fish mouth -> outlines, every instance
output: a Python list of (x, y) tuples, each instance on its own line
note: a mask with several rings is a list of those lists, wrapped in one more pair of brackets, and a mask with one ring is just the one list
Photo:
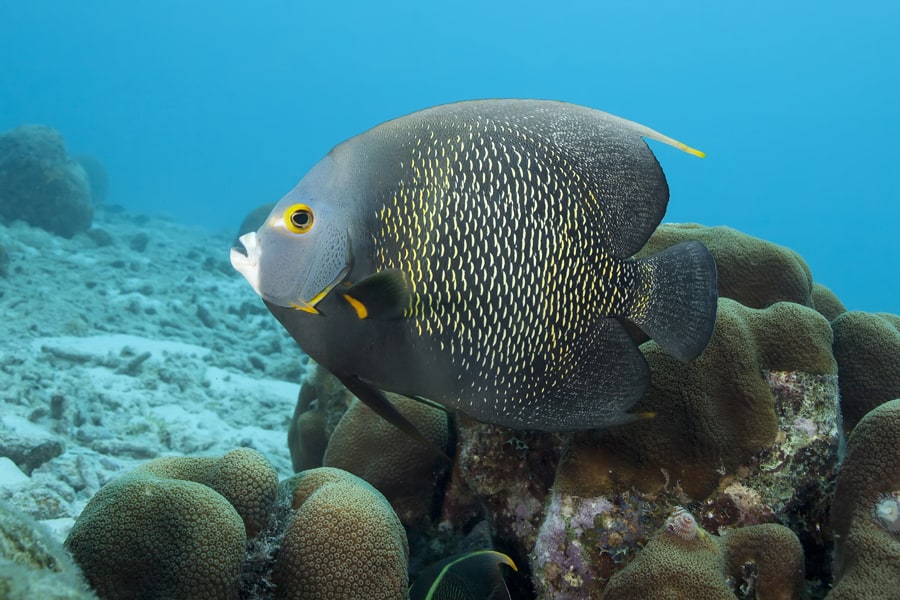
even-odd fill
[(230, 260), (233, 267), (236, 270), (246, 279), (253, 289), (259, 296), (263, 297), (260, 287), (259, 270), (259, 262), (261, 251), (256, 232), (249, 232), (239, 237), (238, 240), (242, 247), (236, 245), (231, 248), (230, 253)]
[(241, 246), (235, 245), (230, 250), (230, 260), (232, 265), (247, 281), (258, 295), (265, 300), (279, 306), (296, 309), (313, 314), (321, 314), (314, 306), (339, 282), (336, 281), (318, 294), (308, 302), (299, 297), (292, 301), (288, 301), (270, 296), (262, 291), (260, 283), (260, 265), (261, 249), (257, 232), (249, 232), (237, 238)]

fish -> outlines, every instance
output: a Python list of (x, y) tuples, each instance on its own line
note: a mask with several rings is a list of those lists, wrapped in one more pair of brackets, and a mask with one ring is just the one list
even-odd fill
[(509, 600), (510, 594), (499, 565), (507, 565), (515, 571), (519, 571), (513, 560), (505, 554), (494, 550), (480, 550), (471, 552), (452, 555), (428, 567), (420, 573), (416, 581), (409, 591), (409, 600)]
[(663, 218), (670, 195), (665, 175), (644, 138), (660, 141), (700, 157), (703, 153), (633, 121), (579, 105), (547, 100), (498, 99), (465, 101), (433, 107), (385, 122), (334, 147), (275, 206), (258, 230), (245, 233), (230, 253), (231, 261), (305, 353), (338, 378), (354, 394), (405, 431), (415, 434), (382, 393), (391, 391), (465, 413), (478, 420), (515, 429), (574, 431), (623, 424), (645, 415), (629, 413), (650, 385), (649, 367), (625, 324), (635, 324), (669, 354), (682, 361), (694, 360), (708, 344), (715, 321), (717, 295), (715, 259), (699, 241), (687, 241), (640, 260), (634, 258)]

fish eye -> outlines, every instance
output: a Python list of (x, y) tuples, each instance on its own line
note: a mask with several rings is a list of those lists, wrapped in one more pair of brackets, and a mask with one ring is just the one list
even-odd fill
[(310, 207), (304, 204), (295, 204), (286, 209), (284, 213), (284, 223), (288, 230), (294, 233), (301, 234), (308, 232), (312, 227), (314, 220), (313, 212)]

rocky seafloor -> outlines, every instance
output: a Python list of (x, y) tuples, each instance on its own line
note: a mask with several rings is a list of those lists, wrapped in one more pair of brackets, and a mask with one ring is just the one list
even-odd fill
[(307, 360), (227, 261), (234, 231), (219, 234), (100, 205), (89, 230), (64, 238), (18, 221), (0, 227), (0, 593), (0, 597), (207, 597), (402, 598), (422, 567), (452, 554), (494, 547), (512, 557), (519, 570), (504, 570), (513, 598), (900, 598), (900, 401), (900, 317), (847, 311), (792, 251), (727, 229), (664, 224), (649, 242), (648, 253), (689, 237), (705, 242), (719, 262), (721, 296), (714, 339), (699, 360), (683, 366), (647, 341), (641, 347), (653, 371), (653, 386), (636, 410), (656, 417), (608, 430), (563, 434), (509, 431), (394, 396), (398, 408), (453, 459), (452, 465), (393, 430)]

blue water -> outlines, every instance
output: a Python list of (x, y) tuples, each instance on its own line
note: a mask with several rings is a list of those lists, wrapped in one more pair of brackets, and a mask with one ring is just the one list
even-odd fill
[(232, 231), (251, 207), (280, 198), (334, 144), (389, 118), (439, 103), (481, 97), (530, 97), (568, 100), (635, 119), (709, 153), (703, 161), (658, 144), (654, 147), (669, 177), (672, 194), (667, 220), (728, 225), (797, 249), (811, 265), (815, 279), (832, 288), (850, 309), (900, 312), (898, 221), (900, 206), (896, 147), (900, 134), (900, 51), (897, 46), (900, 4), (894, 0), (857, 2), (760, 0), (739, 3), (716, 1), (551, 2), (468, 0), (449, 2), (245, 2), (0, 0), (0, 131), (27, 122), (46, 123), (64, 132), (72, 152), (95, 154), (105, 163), (111, 178), (110, 200), (137, 212), (166, 214), (188, 223)]

